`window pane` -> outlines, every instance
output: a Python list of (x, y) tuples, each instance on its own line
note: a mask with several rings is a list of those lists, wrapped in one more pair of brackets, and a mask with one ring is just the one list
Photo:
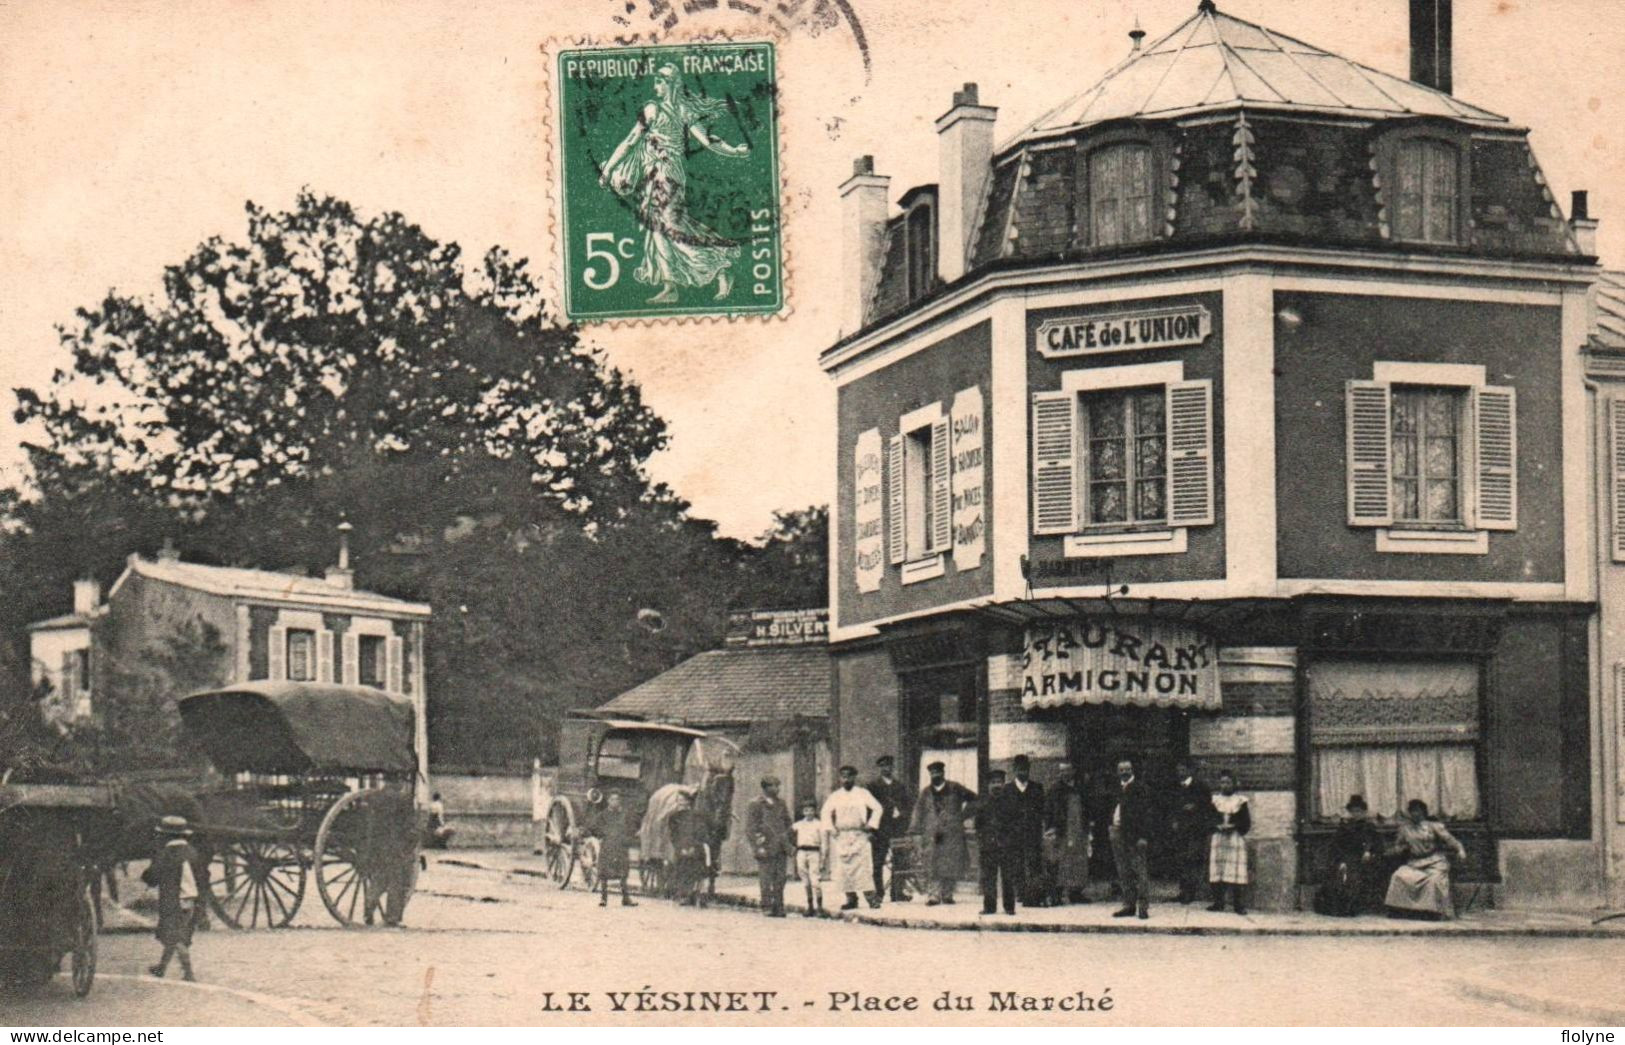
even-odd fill
[(1154, 434), (1161, 435), (1165, 433), (1166, 428), (1164, 416), (1164, 392), (1160, 389), (1152, 391), (1135, 393), (1132, 400), (1135, 421), (1134, 429), (1137, 434), (1145, 435)]
[(1125, 433), (1124, 404), (1121, 399), (1113, 397), (1092, 397), (1088, 403), (1089, 429), (1091, 438), (1119, 438)]
[(297, 681), (309, 681), (315, 678), (313, 653), (314, 635), (308, 631), (288, 631), (287, 636), (287, 678)]
[(1418, 411), (1418, 394), (1413, 391), (1396, 390), (1392, 394), (1392, 426), (1394, 434), (1416, 434), (1419, 424)]
[(1113, 480), (1125, 478), (1126, 466), (1123, 442), (1117, 440), (1091, 441), (1090, 450), (1090, 478), (1094, 480)]
[(1143, 522), (1162, 520), (1165, 516), (1165, 497), (1166, 485), (1162, 478), (1151, 480), (1141, 480), (1136, 483), (1136, 493), (1135, 520)]
[(1414, 436), (1398, 436), (1393, 441), (1393, 472), (1396, 477), (1411, 477), (1418, 475), (1417, 440)]
[(1456, 440), (1452, 438), (1428, 438), (1427, 443), (1426, 462), (1427, 476), (1431, 478), (1453, 479), (1456, 477), (1457, 463)]
[(1135, 463), (1136, 475), (1140, 479), (1161, 478), (1165, 476), (1165, 442), (1163, 436), (1145, 436), (1137, 439), (1137, 450)]
[(1396, 479), (1393, 484), (1395, 518), (1403, 520), (1419, 520), (1418, 489), (1418, 482), (1413, 479)]
[(1431, 392), (1426, 395), (1426, 412), (1425, 421), (1429, 436), (1452, 436), (1456, 435), (1458, 412), (1456, 395), (1448, 392)]
[(1126, 492), (1124, 483), (1092, 483), (1090, 492), (1091, 522), (1098, 523), (1114, 523), (1126, 521)]
[(1426, 483), (1427, 491), (1427, 519), (1431, 521), (1453, 521), (1459, 517), (1456, 492), (1456, 482), (1447, 480), (1430, 480)]

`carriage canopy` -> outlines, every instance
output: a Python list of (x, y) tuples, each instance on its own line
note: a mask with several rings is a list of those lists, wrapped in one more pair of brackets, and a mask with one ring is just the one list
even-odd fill
[(202, 745), (216, 768), (225, 773), (241, 772), (298, 774), (326, 770), (412, 774), (418, 767), (413, 744), (415, 713), (410, 700), (371, 687), (325, 683), (260, 681), (192, 694), (178, 701), (185, 731)]

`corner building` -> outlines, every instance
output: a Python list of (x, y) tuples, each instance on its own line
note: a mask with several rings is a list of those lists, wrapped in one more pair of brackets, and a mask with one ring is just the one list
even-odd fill
[(1319, 875), (1336, 818), (1353, 792), (1390, 818), (1414, 797), (1445, 818), (1471, 853), (1456, 882), (1502, 906), (1593, 905), (1603, 897), (1606, 840), (1595, 769), (1595, 462), (1580, 350), (1587, 342), (1596, 222), (1562, 217), (1521, 126), (1451, 95), (1449, 0), (1414, 0), (1411, 80), (1370, 69), (1201, 3), (1187, 22), (1134, 50), (1099, 82), (994, 148), (995, 113), (968, 83), (936, 123), (941, 177), (896, 199), (868, 156), (843, 186), (844, 336), (820, 356), (838, 389), (838, 488), (832, 556), (834, 713), (839, 759), (863, 766), (893, 751), (910, 773), (936, 758), (978, 792), (987, 771), (1027, 752), (1041, 781), (1063, 757), (1088, 772), (1107, 811), (1118, 757), (1134, 757), (1155, 787), (1169, 784), (1176, 758), (1235, 771), (1253, 802), (1254, 904), (1295, 908)]

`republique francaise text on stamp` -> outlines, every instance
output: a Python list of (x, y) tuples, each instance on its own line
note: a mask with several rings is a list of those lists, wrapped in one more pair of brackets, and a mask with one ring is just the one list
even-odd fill
[(775, 51), (770, 42), (711, 41), (659, 46), (603, 46), (559, 50), (556, 57), (558, 237), (566, 312), (576, 321), (695, 316), (772, 315), (785, 306), (778, 144)]

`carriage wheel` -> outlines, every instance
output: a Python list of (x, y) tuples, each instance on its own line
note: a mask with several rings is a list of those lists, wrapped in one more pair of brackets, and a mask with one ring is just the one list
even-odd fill
[[(418, 837), (408, 798), (389, 791), (354, 791), (341, 798), (328, 810), (318, 830), (313, 856), (318, 892), (331, 915), (342, 925), (372, 924), (375, 912), (381, 912), (386, 923), (398, 925), (415, 884)], [(374, 866), (366, 866), (369, 853)]]
[(550, 809), (545, 823), (544, 836), (545, 859), (548, 876), (562, 889), (568, 886), (574, 867), (576, 856), (573, 840), (574, 832), (573, 816), (569, 806), (561, 801), (555, 801)]
[(576, 861), (579, 866), (583, 883), (589, 893), (596, 889), (598, 884), (598, 866), (600, 842), (595, 836), (583, 839), (577, 848)]
[(88, 888), (81, 890), (78, 899), (71, 967), (73, 989), (76, 996), (85, 997), (92, 988), (96, 967), (98, 920), (96, 906)]
[(220, 919), (232, 928), (284, 927), (290, 923), (300, 906), (306, 886), (307, 871), (299, 849), (287, 842), (244, 839), (230, 842), (210, 860), (209, 903)]

